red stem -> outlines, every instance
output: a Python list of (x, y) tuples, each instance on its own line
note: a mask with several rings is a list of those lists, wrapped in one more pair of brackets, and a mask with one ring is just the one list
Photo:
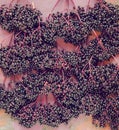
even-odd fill
[(6, 76), (3, 81), (3, 82), (4, 87), (7, 79), (7, 78)]
[(80, 53), (80, 48), (81, 47), (77, 46), (74, 51), (74, 52), (79, 53)]
[(60, 0), (56, 0), (58, 1), (56, 3), (51, 11), (51, 14), (59, 3), (60, 1)]
[(116, 77), (118, 71), (118, 69), (116, 73), (112, 73), (110, 79), (108, 80), (114, 80), (115, 76)]
[(23, 32), (21, 31), (14, 36), (16, 37), (21, 33)]
[(10, 4), (9, 5), (9, 9), (11, 7), (13, 2), (15, 1), (13, 0), (11, 0)]
[(28, 106), (32, 106), (36, 103), (37, 104), (39, 100), (39, 97), (41, 96), (38, 95), (37, 99), (33, 102), (23, 107), (22, 109), (24, 109)]
[(13, 44), (14, 34), (14, 32), (11, 37), (9, 42), (9, 46), (11, 46)]
[(48, 104), (48, 95), (46, 93), (46, 104)]
[[(9, 3), (9, 8), (10, 8), (15, 0), (11, 0), (10, 5)], [(17, 4), (21, 1), (19, 0), (17, 0), (16, 3)]]
[(89, 6), (90, 2), (90, 0), (88, 0), (87, 8), (86, 9), (86, 14), (88, 12), (89, 8), (90, 4)]
[(84, 73), (84, 71), (89, 64), (89, 60), (87, 64), (86, 63), (82, 70), (82, 73)]
[(69, 12), (69, 0), (67, 0), (68, 10), (68, 14)]
[[(89, 66), (90, 78), (93, 79), (93, 77), (91, 73), (92, 73), (91, 61), (93, 56), (91, 56), (91, 57), (86, 65), (83, 67), (82, 72), (84, 75), (84, 68), (85, 70), (87, 66)], [(95, 81), (94, 80), (94, 82), (95, 82)]]
[(96, 0), (100, 3), (101, 7), (103, 7), (108, 11), (110, 11), (108, 7), (107, 6), (103, 4), (103, 0)]
[(73, 0), (70, 0), (74, 7), (75, 9), (76, 7), (76, 6)]
[(97, 34), (94, 29), (92, 30), (95, 36), (96, 36), (96, 40), (97, 39), (99, 44), (103, 50), (107, 50), (106, 49), (103, 44), (101, 40), (101, 38), (100, 40)]
[(2, 43), (0, 43), (1, 49), (3, 47)]
[(118, 59), (114, 56), (112, 54), (112, 56), (115, 61), (117, 65), (119, 71), (119, 63)]

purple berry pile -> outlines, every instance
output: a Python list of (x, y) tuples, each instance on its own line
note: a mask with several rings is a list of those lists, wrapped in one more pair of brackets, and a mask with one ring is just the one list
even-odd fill
[[(63, 13), (59, 12), (51, 14), (50, 18), (45, 21), (43, 21), (41, 12), (30, 5), (21, 6), (17, 4), (9, 8), (4, 5), (0, 7), (0, 27), (13, 34), (13, 38), (9, 44), (9, 46), (0, 48), (0, 67), (5, 77), (14, 77), (18, 75), (22, 75), (22, 79), (18, 81), (13, 80), (14, 85), (7, 90), (5, 88), (5, 84), (0, 84), (0, 108), (3, 109), (15, 119), (17, 119), (21, 125), (28, 128), (32, 127), (38, 120), (41, 125), (44, 124), (54, 127), (58, 127), (62, 123), (68, 123), (69, 120), (73, 118), (77, 118), (80, 114), (91, 115), (93, 119), (93, 124), (100, 127), (104, 127), (108, 124), (112, 130), (118, 130), (119, 126), (119, 64), (112, 64), (110, 59), (116, 59), (116, 57), (119, 53), (119, 6), (108, 3), (104, 1), (100, 1), (95, 4), (93, 8), (88, 8), (87, 12), (81, 7), (76, 8), (68, 13)], [(79, 48), (79, 51), (67, 51), (64, 49), (58, 49), (57, 40), (58, 37), (64, 39), (65, 44), (69, 43), (78, 48)], [(47, 102), (44, 105), (41, 99), (42, 96), (48, 97), (50, 93), (54, 98), (54, 104)], [(93, 32), (94, 34), (95, 38), (91, 39), (90, 38)], [(100, 32), (98, 36), (97, 32)], [(107, 64), (104, 64), (105, 60)]]

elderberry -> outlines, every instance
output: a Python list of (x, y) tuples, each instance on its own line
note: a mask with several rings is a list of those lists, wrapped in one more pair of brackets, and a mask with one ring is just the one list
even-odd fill
[[(0, 26), (9, 32), (14, 32), (13, 44), (9, 43), (9, 47), (0, 47), (0, 67), (6, 77), (21, 75), (20, 81), (14, 81), (14, 86), (11, 90), (10, 85), (6, 91), (4, 83), (0, 85), (0, 108), (4, 109), (6, 113), (11, 114), (11, 116), (18, 120), (21, 125), (28, 128), (32, 127), (37, 121), (41, 124), (57, 127), (62, 123), (67, 123), (72, 117), (77, 118), (80, 114), (84, 113), (87, 115), (91, 115), (93, 119), (93, 124), (105, 127), (108, 123), (112, 130), (118, 129), (119, 116), (118, 112), (119, 92), (119, 73), (118, 64), (115, 65), (110, 62), (112, 58), (116, 61), (116, 55), (119, 54), (119, 40), (118, 33), (119, 23), (118, 25), (119, 17), (119, 7), (108, 3), (103, 0), (99, 0), (92, 9), (90, 6), (86, 11), (81, 6), (68, 13), (61, 13), (59, 12), (51, 14), (46, 21), (42, 20), (40, 11), (33, 9), (31, 5), (22, 6), (17, 4), (12, 7), (1, 6), (0, 11)], [(58, 37), (64, 39), (65, 44), (70, 43), (77, 47), (73, 52), (63, 50), (59, 50), (56, 42)], [(49, 93), (53, 96), (54, 100), (53, 104), (48, 103)], [(46, 104), (43, 104), (42, 100), (42, 96), (46, 96)]]

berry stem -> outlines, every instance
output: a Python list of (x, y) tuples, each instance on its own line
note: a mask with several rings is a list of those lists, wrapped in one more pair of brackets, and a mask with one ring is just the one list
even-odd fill
[(85, 65), (82, 70), (83, 75), (84, 73), (84, 71), (89, 64), (89, 62), (86, 64)]
[(95, 30), (93, 28), (92, 30), (93, 32), (96, 37), (96, 39), (97, 39), (99, 44), (103, 50), (107, 50), (106, 49), (103, 44), (101, 40), (101, 38), (100, 40)]
[(88, 67), (89, 66), (90, 78), (93, 79), (92, 74), (91, 76), (92, 71), (91, 62), (93, 56), (91, 56), (91, 57), (86, 65), (83, 67), (82, 72), (84, 75), (84, 68), (85, 70), (87, 66)]
[(63, 82), (65, 82), (64, 73), (62, 68), (62, 76)]
[(105, 0), (96, 0), (100, 3), (101, 7), (103, 7), (108, 11), (110, 11), (108, 7), (102, 2)]
[(14, 33), (13, 33), (11, 37), (9, 42), (9, 46), (12, 46), (13, 45)]
[(112, 74), (109, 80), (112, 81), (114, 80), (117, 75), (118, 69), (116, 73), (112, 73)]
[(112, 56), (116, 63), (119, 70), (119, 63), (118, 59), (114, 56), (112, 54)]
[(48, 94), (46, 94), (46, 104), (48, 104)]
[(7, 77), (4, 77), (3, 84), (3, 86), (7, 86), (5, 85), (7, 78)]
[(40, 24), (32, 33), (33, 35), (36, 31), (40, 31), (41, 27), (40, 29)]
[(53, 12), (61, 0), (57, 0), (57, 1), (52, 10), (51, 9), (51, 14)]
[(9, 3), (9, 7), (11, 7), (13, 2), (15, 1), (13, 0), (11, 0), (10, 5)]
[(70, 0), (73, 5), (74, 8), (76, 8), (76, 6), (73, 0)]
[(27, 108), (27, 106), (28, 106), (32, 107), (33, 105), (38, 103), (40, 99), (40, 95), (38, 95), (36, 100), (35, 101), (30, 103), (30, 104), (27, 105), (22, 108), (23, 110)]
[(80, 48), (81, 47), (77, 46), (74, 51), (74, 52), (78, 53), (82, 52), (80, 50)]
[[(9, 6), (10, 8), (15, 0), (11, 0), (11, 2), (10, 2)], [(17, 0), (16, 3), (17, 4), (21, 1), (19, 0)]]
[(92, 71), (91, 62), (93, 56), (92, 55), (89, 61), (89, 66), (90, 76), (92, 80), (93, 78), (92, 74), (91, 76)]
[(88, 3), (86, 9), (86, 14), (88, 12), (90, 4), (90, 0), (88, 0)]
[[(65, 0), (67, 4), (67, 9), (64, 9), (68, 11), (69, 14), (70, 8), (69, 10), (70, 4), (71, 3), (72, 4), (74, 8), (76, 8), (75, 4), (73, 0)], [(51, 11), (51, 13), (52, 13), (61, 1), (62, 0), (57, 0), (56, 4), (55, 5)]]
[(19, 32), (16, 34), (15, 33), (15, 37), (16, 37), (23, 32), (21, 31)]
[(68, 8), (68, 15), (69, 13), (69, 0), (65, 1), (67, 2)]

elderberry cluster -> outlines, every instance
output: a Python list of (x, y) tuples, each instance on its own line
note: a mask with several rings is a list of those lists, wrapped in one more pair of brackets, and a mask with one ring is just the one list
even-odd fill
[(3, 5), (0, 10), (0, 23), (2, 28), (10, 32), (14, 32), (13, 31), (17, 32), (22, 31), (26, 32), (28, 30), (32, 30), (30, 29), (37, 28), (39, 26), (40, 16), (41, 16), (41, 12), (35, 9), (33, 9), (31, 5), (27, 5), (25, 6), (17, 5), (16, 3), (16, 5), (10, 8), (7, 7)]
[[(29, 128), (36, 124), (37, 120), (41, 124), (57, 127), (62, 123), (67, 123), (72, 118), (77, 118), (80, 114), (84, 113), (93, 117), (93, 124), (103, 127), (109, 124), (112, 130), (117, 130), (119, 126), (119, 75), (119, 68), (118, 64), (115, 65), (109, 62), (111, 58), (117, 60), (115, 56), (119, 53), (119, 35), (118, 37), (119, 29), (119, 9), (118, 5), (113, 5), (104, 1), (95, 3), (94, 8), (90, 8), (86, 11), (80, 6), (69, 13), (61, 13), (59, 12), (51, 14), (47, 20), (43, 21), (41, 17), (41, 12), (35, 9), (30, 5), (23, 6), (17, 5), (9, 8), (4, 5), (0, 7), (0, 26), (9, 32), (13, 33), (14, 37), (13, 42), (9, 44), (9, 46), (0, 48), (0, 67), (6, 77), (18, 76), (21, 75), (21, 80), (14, 80), (13, 86), (8, 85), (9, 90), (5, 89), (5, 84), (0, 84), (0, 108), (3, 109), (13, 117), (19, 121), (19, 123), (25, 127)], [(72, 52), (58, 49), (56, 41), (57, 37), (63, 38), (66, 44), (70, 43), (79, 48)], [(49, 103), (47, 99), (51, 94), (55, 100), (53, 104)], [(42, 97), (46, 97), (46, 101), (44, 104)], [(94, 38), (90, 38), (94, 34)]]
[(85, 19), (85, 21), (88, 25), (92, 27), (92, 29), (101, 31), (105, 31), (112, 25), (116, 23), (118, 23), (119, 19), (119, 9), (118, 5), (115, 6), (109, 3), (105, 2), (101, 3), (100, 5), (100, 3), (96, 3), (94, 7), (93, 8), (89, 8), (88, 13), (85, 15), (87, 15)]

